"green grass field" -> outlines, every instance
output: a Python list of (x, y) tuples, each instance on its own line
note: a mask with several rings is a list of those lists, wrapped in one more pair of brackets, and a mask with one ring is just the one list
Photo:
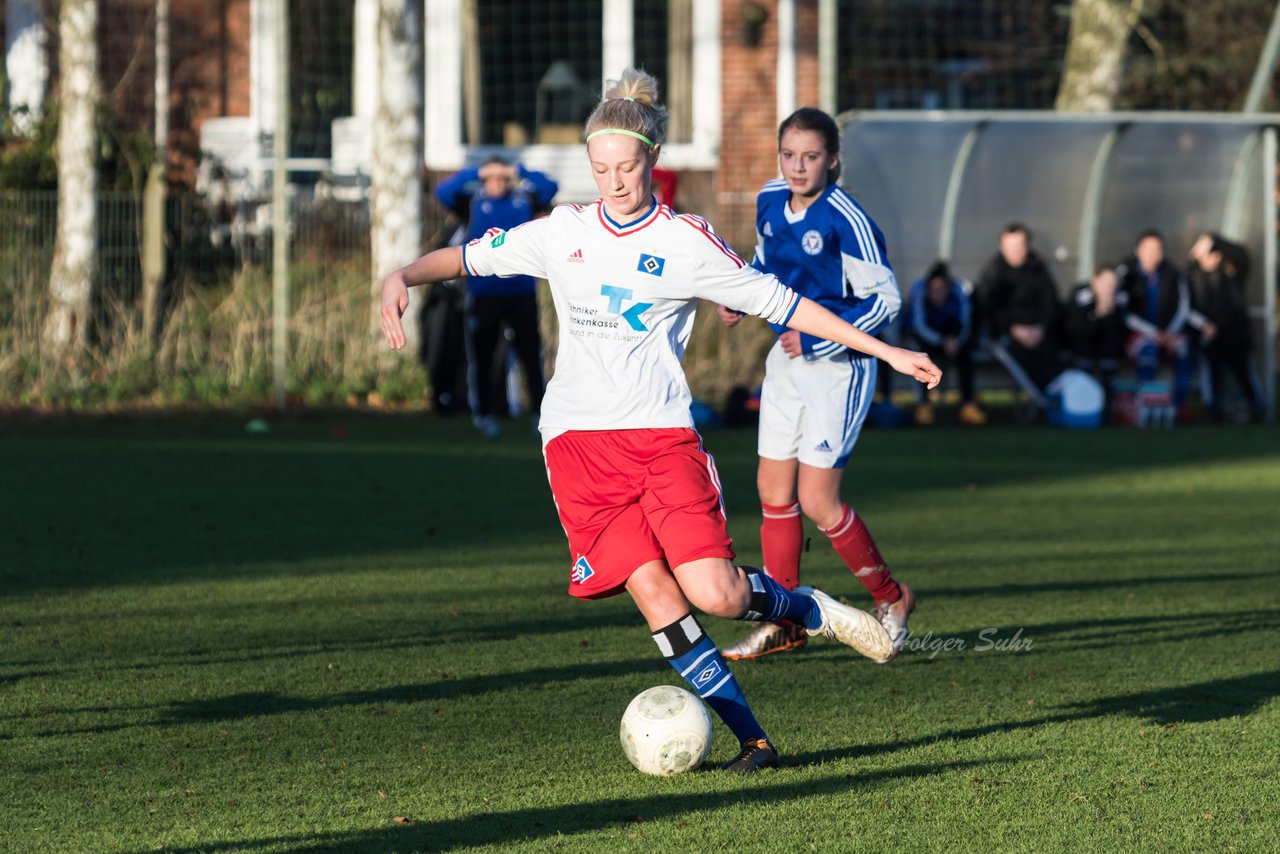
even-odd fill
[[(867, 519), (897, 575), (916, 587), (915, 648), (882, 668), (831, 642), (734, 668), (786, 767), (749, 778), (708, 771), (667, 779), (645, 777), (628, 766), (617, 740), (618, 719), (631, 696), (656, 683), (678, 684), (627, 598), (580, 604), (564, 594), (569, 566), (536, 441), (522, 428), (485, 443), (461, 420), (335, 416), (281, 422), (259, 435), (226, 416), (201, 420), (11, 421), (0, 426), (0, 847), (15, 852), (547, 849), (665, 851), (1278, 850), (1280, 832), (1280, 432), (1266, 427), (1070, 433), (1037, 428), (866, 432), (851, 465), (845, 492)], [(758, 562), (758, 511), (754, 496), (754, 433), (710, 431), (706, 439), (720, 466), (741, 561)], [(804, 580), (870, 605), (824, 541), (815, 538)], [(718, 722), (712, 759), (726, 760), (737, 746)], [(704, 619), (721, 644), (737, 638), (743, 626)], [(1021, 650), (978, 648), (1017, 637)]]

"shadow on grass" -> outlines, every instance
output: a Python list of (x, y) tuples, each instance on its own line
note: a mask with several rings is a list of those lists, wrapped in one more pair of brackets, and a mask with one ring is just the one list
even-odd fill
[(915, 589), (918, 594), (929, 598), (1012, 597), (1057, 592), (1075, 592), (1090, 593), (1111, 589), (1145, 588), (1166, 585), (1219, 583), (1224, 582), (1264, 579), (1276, 580), (1276, 572), (1261, 572), (1239, 573), (1215, 573), (1210, 576), (1194, 575), (1143, 576), (1122, 578), (1068, 580), (1027, 583), (1004, 583), (996, 585), (965, 587), (936, 587), (920, 585)]
[(909, 740), (798, 754), (796, 761), (803, 764), (819, 763), (884, 754), (951, 741), (961, 741), (993, 735), (1035, 729), (1041, 726), (1118, 716), (1129, 716), (1161, 726), (1171, 727), (1183, 723), (1202, 723), (1250, 714), (1280, 694), (1280, 669), (1243, 676), (1120, 695), (1067, 704), (1063, 713), (1022, 720), (947, 731)]
[(562, 541), (537, 442), (528, 436), (491, 445), (451, 425), (436, 438), (373, 427), (363, 443), (285, 429), (268, 437), (245, 436), (241, 431), (211, 425), (196, 435), (100, 435), (89, 425), (51, 441), (38, 435), (13, 437), (0, 448), (0, 469), (17, 488), (0, 491), (0, 515), (7, 523), (0, 549), (8, 555), (0, 569), (0, 598), (36, 591), (179, 581), (187, 577), (232, 578), (261, 575), (264, 563), (273, 563), (272, 576), (305, 576), (316, 571), (313, 559), (347, 558), (346, 562), (384, 568), (386, 554), (419, 554), (411, 559), (426, 566), (475, 553), (480, 564), (490, 542), (507, 549), (538, 548)]
[(164, 712), (162, 723), (166, 725), (228, 721), (248, 717), (358, 705), (441, 701), (563, 682), (624, 676), (655, 665), (654, 658), (542, 667), (510, 673), (460, 678), (446, 678), (432, 683), (391, 686), (374, 690), (346, 692), (319, 698), (293, 698), (267, 692), (256, 692), (175, 704)]
[(454, 619), (438, 628), (405, 635), (372, 639), (334, 638), (324, 642), (285, 642), (275, 645), (257, 643), (252, 646), (170, 652), (155, 660), (130, 663), (76, 660), (55, 663), (45, 659), (17, 660), (4, 663), (2, 667), (34, 667), (38, 665), (44, 669), (0, 674), (0, 685), (32, 678), (90, 672), (97, 674), (148, 671), (195, 667), (246, 664), (368, 652), (426, 650), (446, 656), (473, 644), (510, 641), (544, 635), (560, 634), (570, 638), (579, 633), (610, 628), (633, 629), (637, 637), (649, 635), (642, 617), (632, 606), (620, 609), (588, 605), (583, 611), (569, 616), (536, 616), (531, 612), (522, 617), (486, 614), (478, 618)]
[(43, 670), (34, 670), (18, 671), (10, 673), (0, 673), (0, 686), (12, 683), (16, 683), (30, 679), (35, 679), (57, 675), (57, 671), (47, 669)]
[[(155, 716), (148, 720), (120, 725), (34, 733), (34, 737), (54, 737), (85, 733), (102, 733), (139, 727), (199, 724), (352, 706), (437, 701), (516, 690), (532, 685), (623, 676), (655, 666), (656, 658), (640, 658), (616, 661), (582, 662), (458, 678), (441, 673), (435, 681), (311, 697), (293, 697), (269, 691), (246, 692), (222, 697), (179, 702), (163, 706), (89, 707), (56, 710), (59, 714), (149, 712)], [(1034, 645), (1015, 654), (1022, 657), (1097, 649), (1113, 650), (1123, 643), (1170, 643), (1238, 636), (1248, 632), (1280, 632), (1280, 613), (1270, 609), (1236, 612), (1149, 616), (1131, 616), (1034, 624), (1020, 627), (1021, 637)], [(907, 650), (895, 666), (930, 667), (938, 663), (926, 653)], [(1270, 680), (1245, 676), (1243, 688), (1271, 689), (1270, 695), (1280, 693), (1279, 671)], [(322, 649), (226, 659), (226, 663), (264, 658), (319, 655)], [(632, 625), (638, 619), (627, 610), (605, 614), (610, 623)], [(501, 626), (502, 637), (519, 637), (538, 629), (536, 624), (516, 628)], [(47, 715), (47, 711), (0, 717), (4, 720), (33, 719)], [(811, 656), (848, 654), (842, 647), (814, 650)], [(766, 660), (744, 666), (756, 667), (788, 664)], [(977, 636), (956, 635), (977, 649)], [(399, 648), (399, 643), (356, 648)], [(1042, 721), (1073, 719), (1081, 715), (1070, 714)], [(1242, 680), (1227, 680), (1221, 687), (1230, 689)], [(1176, 695), (1196, 687), (1166, 689)], [(1238, 685), (1236, 691), (1225, 691), (1224, 696), (1242, 696)], [(0, 740), (12, 739), (14, 734), (0, 732)], [(1139, 707), (1126, 699), (1126, 710)], [(1013, 630), (1011, 626), (999, 636), (1008, 637)], [(421, 645), (408, 639), (404, 645)]]
[[(1241, 611), (1200, 611), (1189, 614), (1152, 615), (1127, 615), (1038, 623), (1010, 623), (956, 631), (921, 625), (919, 618), (914, 619), (911, 637), (893, 666), (911, 668), (936, 666), (954, 654), (981, 656), (994, 653), (1031, 657), (1092, 650), (1115, 651), (1139, 646), (1219, 639), (1234, 639), (1246, 634), (1263, 632), (1272, 634), (1280, 630), (1280, 612), (1271, 608)], [(824, 645), (804, 652), (807, 658), (845, 656), (846, 652), (840, 646)], [(745, 664), (749, 667), (789, 666), (784, 656), (773, 656)]]
[(1114, 649), (1123, 644), (1146, 643), (1166, 643), (1227, 637), (1232, 638), (1248, 632), (1275, 632), (1280, 629), (1280, 611), (1268, 609), (1222, 612), (1205, 611), (1192, 614), (1145, 616), (1121, 616), (1096, 619), (1030, 624), (1021, 627), (1025, 637), (1033, 639), (1036, 645), (1025, 652), (1033, 654), (1065, 650)]
[[(379, 421), (346, 415), (307, 422), (283, 420), (266, 436), (250, 436), (232, 419), (144, 424), (62, 421), (4, 425), (0, 469), (15, 488), (0, 492), (0, 513), (12, 532), (0, 546), (10, 557), (0, 569), (0, 595), (262, 574), (264, 562), (280, 578), (313, 574), (316, 560), (343, 556), (348, 564), (384, 566), (386, 554), (429, 563), (438, 556), (484, 555), (490, 542), (518, 549), (562, 544), (537, 442), (527, 435), (484, 442), (468, 425), (429, 419)], [(1168, 466), (1206, 466), (1248, 459), (1276, 461), (1275, 430), (1179, 430), (1165, 434), (1107, 431), (1085, 436), (1039, 429), (933, 432), (926, 443), (910, 432), (867, 434), (868, 451), (851, 477), (852, 489), (866, 484), (884, 502), (952, 488), (1057, 480)], [(709, 432), (732, 511), (755, 517), (755, 433), (747, 430)], [(1214, 500), (1257, 501), (1251, 493)]]
[[(164, 706), (134, 706), (88, 707), (58, 711), (62, 713), (97, 713), (152, 712), (156, 715), (150, 720), (85, 728), (47, 731), (33, 734), (37, 738), (60, 737), (79, 734), (100, 734), (138, 728), (225, 722), (272, 715), (307, 712), (351, 706), (419, 703), (448, 700), (571, 681), (618, 677), (641, 672), (646, 668), (658, 669), (657, 659), (645, 658), (602, 662), (590, 662), (534, 668), (517, 672), (458, 678), (444, 677), (435, 682), (390, 686), (373, 690), (352, 691), (312, 698), (290, 696), (268, 691), (245, 692), (221, 697), (172, 703)], [(10, 719), (40, 717), (48, 713), (39, 712)], [(0, 740), (13, 739), (14, 734), (0, 732)]]
[(787, 801), (827, 795), (990, 765), (1026, 761), (1029, 756), (1005, 756), (986, 759), (911, 766), (786, 783), (772, 783), (769, 771), (749, 779), (748, 787), (723, 792), (667, 794), (576, 803), (560, 806), (475, 814), (455, 819), (419, 822), (408, 825), (368, 831), (211, 842), (188, 848), (168, 848), (171, 854), (210, 851), (243, 850), (278, 847), (293, 851), (339, 850), (348, 851), (377, 851), (404, 850), (443, 851), (474, 846), (525, 843), (556, 836), (593, 832), (612, 827), (640, 825), (645, 822), (668, 820), (727, 807), (747, 806), (772, 807)]

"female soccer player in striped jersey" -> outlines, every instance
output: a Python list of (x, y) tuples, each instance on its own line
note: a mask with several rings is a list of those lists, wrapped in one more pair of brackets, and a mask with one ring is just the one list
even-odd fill
[[(874, 659), (883, 664), (895, 656), (907, 639), (907, 618), (914, 606), (913, 591), (893, 578), (862, 520), (840, 497), (841, 476), (864, 422), (876, 385), (876, 360), (868, 350), (773, 322), (779, 338), (768, 354), (760, 405), (758, 486), (763, 516), (761, 534), (764, 571), (786, 589), (797, 588), (803, 539), (802, 512), (826, 534), (840, 557), (873, 596), (878, 619), (893, 640), (891, 651)], [(806, 106), (784, 120), (779, 129), (779, 164), (782, 177), (766, 183), (758, 195), (756, 269), (775, 275), (804, 296), (831, 310), (862, 332), (873, 336), (895, 320), (902, 300), (880, 230), (857, 202), (836, 184), (840, 172), (838, 127), (830, 115)], [(764, 621), (742, 640), (724, 650), (727, 659), (745, 659), (798, 648), (808, 640), (804, 627), (785, 621)], [(729, 327), (740, 321), (741, 313), (721, 305), (720, 317)]]
[(729, 619), (787, 619), (874, 656), (887, 654), (891, 639), (869, 614), (841, 604), (819, 592), (790, 592), (756, 569), (735, 566), (715, 466), (692, 427), (689, 390), (680, 363), (692, 326), (696, 299), (702, 297), (874, 354), (918, 380), (935, 386), (941, 374), (926, 355), (887, 346), (746, 264), (698, 217), (675, 214), (651, 196), (651, 174), (662, 140), (667, 111), (656, 104), (657, 81), (631, 68), (613, 82), (586, 123), (587, 155), (602, 198), (588, 205), (561, 205), (548, 216), (505, 231), (495, 230), (465, 246), (434, 251), (387, 277), (381, 291), (381, 326), (390, 345), (398, 350), (406, 343), (400, 319), (408, 303), (407, 287), (469, 275), (531, 275), (548, 279), (559, 319), (557, 366), (544, 398), (540, 425), (550, 486), (571, 550), (569, 593), (583, 600), (630, 593), (663, 655), (739, 738), (742, 751), (723, 767), (747, 772), (777, 764), (777, 755), (717, 649), (696, 620), (691, 608)]

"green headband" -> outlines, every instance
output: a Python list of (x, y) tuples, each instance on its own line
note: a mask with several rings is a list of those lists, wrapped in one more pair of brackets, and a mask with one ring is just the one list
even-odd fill
[(587, 142), (598, 136), (608, 134), (617, 134), (629, 136), (644, 142), (648, 147), (653, 148), (655, 143), (647, 137), (641, 134), (629, 130), (614, 128), (607, 128), (594, 131), (587, 136)]

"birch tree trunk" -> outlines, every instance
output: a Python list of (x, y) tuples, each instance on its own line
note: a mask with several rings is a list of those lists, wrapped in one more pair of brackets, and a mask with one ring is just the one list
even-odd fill
[(1144, 5), (1144, 0), (1073, 0), (1070, 33), (1063, 74), (1055, 106), (1058, 111), (1105, 112), (1112, 110), (1122, 81), (1124, 56), (1129, 35)]
[[(423, 218), (421, 179), (423, 115), (422, 108), (421, 32), (418, 3), (413, 0), (380, 0), (378, 31), (378, 105), (374, 125), (371, 200), (371, 230), (373, 310), (370, 324), (378, 335), (378, 298), (384, 276), (415, 259), (420, 254)], [(422, 296), (421, 289), (411, 289), (410, 306), (403, 319), (408, 347), (415, 353), (420, 339), (418, 317)]]
[(166, 169), (168, 138), (170, 86), (169, 65), (169, 36), (170, 0), (156, 0), (155, 35), (154, 125), (155, 159), (149, 168), (144, 192), (143, 215), (143, 245), (142, 249), (144, 332), (148, 345), (153, 344), (160, 335), (165, 273), (164, 235), (166, 198)]
[(59, 119), (56, 146), (58, 181), (57, 233), (49, 284), (50, 303), (44, 330), (45, 355), (50, 361), (61, 361), (79, 354), (87, 343), (96, 250), (96, 157), (95, 113), (98, 101), (97, 44), (98, 0), (62, 0), (59, 25), (60, 55)]
[(473, 145), (481, 142), (481, 122), (483, 105), (481, 95), (481, 84), (482, 76), (477, 0), (462, 0), (462, 33), (463, 95), (465, 131), (465, 143)]

